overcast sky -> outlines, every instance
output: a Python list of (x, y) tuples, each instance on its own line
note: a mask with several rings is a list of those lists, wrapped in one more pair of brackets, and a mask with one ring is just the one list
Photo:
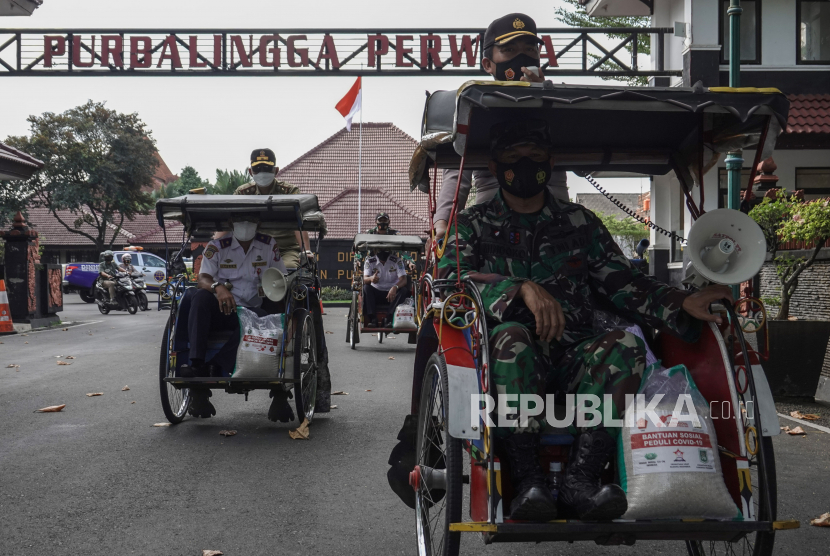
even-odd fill
[[(216, 168), (244, 169), (252, 149), (267, 145), (275, 150), (279, 166), (284, 166), (342, 128), (345, 121), (333, 107), (353, 83), (354, 77), (119, 77), (0, 77), (0, 138), (28, 133), (27, 115), (63, 111), (89, 100), (105, 101), (108, 107), (122, 112), (137, 112), (153, 132), (160, 153), (174, 174), (189, 164), (203, 176), (213, 182)], [(317, 0), (300, 2), (253, 0), (47, 0), (29, 17), (0, 18), (2, 28), (167, 28), (224, 28), (236, 30), (251, 28), (317, 28), (486, 27), (490, 21), (510, 11), (524, 12), (533, 17), (539, 27), (561, 27), (553, 12), (562, 0), (524, 0), (509, 3), (486, 0), (445, 1), (437, 3), (380, 2), (376, 0)], [(364, 78), (363, 102), (365, 122), (391, 122), (418, 139), (425, 91), (457, 88), (466, 77), (383, 77)], [(640, 192), (641, 180), (605, 180), (610, 191)], [(569, 176), (570, 193), (595, 191), (584, 179)], [(648, 190), (647, 180), (642, 180), (643, 190)], [(609, 84), (596, 79), (586, 81)], [(576, 78), (561, 78), (574, 83)]]

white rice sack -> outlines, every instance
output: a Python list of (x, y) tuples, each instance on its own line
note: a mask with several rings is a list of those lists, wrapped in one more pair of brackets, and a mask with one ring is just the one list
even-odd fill
[(234, 378), (268, 379), (277, 378), (279, 374), (280, 354), (282, 350), (284, 323), (284, 314), (279, 314), (260, 317), (255, 313), (243, 307), (237, 306), (237, 312), (240, 328), (240, 343), (238, 349), (235, 369), (233, 374)]
[(417, 325), (415, 322), (415, 309), (414, 305), (406, 302), (399, 305), (396, 309), (393, 318), (393, 330), (417, 330)]
[[(688, 370), (682, 364), (667, 370), (656, 363), (645, 371), (639, 393), (644, 395), (646, 401), (636, 408), (636, 400), (629, 404), (618, 444), (618, 465), (621, 485), (628, 498), (628, 510), (622, 519), (671, 519), (694, 518), (729, 519), (742, 517), (727, 489), (722, 476), (716, 433), (709, 412), (709, 405), (697, 388)], [(643, 410), (657, 394), (664, 394), (654, 412), (659, 418), (656, 425)], [(684, 407), (676, 405), (681, 394), (690, 396)], [(686, 419), (692, 412), (692, 404), (699, 422), (693, 423)], [(672, 422), (672, 414), (677, 406), (680, 419)]]

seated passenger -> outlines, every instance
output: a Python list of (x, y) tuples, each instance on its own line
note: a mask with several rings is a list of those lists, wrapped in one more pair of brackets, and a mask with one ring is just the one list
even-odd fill
[(391, 328), (395, 308), (411, 295), (407, 286), (407, 276), (402, 259), (394, 255), (389, 251), (379, 251), (367, 258), (364, 264), (363, 311), (365, 322), (370, 329), (379, 327), (376, 305), (385, 301), (390, 304), (386, 319), (379, 325), (383, 328)]
[[(209, 242), (204, 252), (195, 292), (188, 297), (189, 307), (183, 302), (180, 313), (181, 326), (186, 327), (190, 344), (190, 363), (182, 365), (179, 371), (180, 377), (221, 377), (223, 371), (232, 372), (240, 339), (236, 306), (246, 307), (261, 316), (267, 313), (261, 309), (264, 294), (261, 284), (261, 274), (269, 268), (274, 267), (285, 273), (286, 269), (278, 246), (272, 237), (261, 233), (257, 233), (258, 223), (247, 214), (232, 215), (233, 232)], [(294, 416), (287, 399), (288, 394), (280, 387), (270, 391), (273, 399), (268, 417), (273, 421), (289, 422)], [(193, 397), (189, 410), (192, 416), (209, 417), (217, 412), (208, 399), (212, 392), (198, 389), (192, 391)], [(209, 334), (215, 331), (231, 331), (230, 339), (209, 363), (205, 361)]]
[[(459, 259), (461, 273), (479, 284), (490, 335), (491, 378), (497, 398), (506, 394), (528, 394), (565, 393), (611, 395), (613, 419), (623, 417), (625, 394), (636, 394), (645, 365), (645, 345), (639, 337), (619, 329), (596, 335), (591, 317), (599, 299), (614, 306), (618, 312), (642, 326), (665, 327), (676, 334), (694, 338), (700, 323), (694, 319), (720, 322), (708, 310), (710, 303), (732, 296), (728, 287), (711, 286), (692, 294), (656, 281), (633, 267), (596, 216), (582, 206), (555, 198), (545, 186), (553, 168), (550, 131), (544, 120), (525, 120), (492, 127), (490, 170), (501, 185), (493, 200), (461, 212), (457, 218), (457, 235), (451, 230), (443, 258), (439, 262), (439, 277), (454, 277)], [(579, 430), (557, 499), (566, 507), (572, 508), (581, 520), (606, 520), (620, 517), (627, 509), (626, 495), (618, 485), (600, 486), (600, 474), (615, 452), (618, 429), (599, 427)], [(556, 518), (556, 508), (538, 461), (539, 432), (544, 423), (543, 415), (528, 419), (526, 427), (496, 428), (494, 433), (503, 440), (515, 493), (510, 509), (511, 519), (547, 521)], [(515, 420), (512, 410), (505, 417)]]

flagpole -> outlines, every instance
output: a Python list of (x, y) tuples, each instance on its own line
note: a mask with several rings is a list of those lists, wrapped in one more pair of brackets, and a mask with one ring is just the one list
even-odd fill
[[(362, 117), (362, 80), (361, 78), (359, 94), (361, 103), (360, 110), (360, 119), (359, 142), (359, 161), (358, 168), (359, 166), (358, 197), (358, 227), (357, 234), (361, 233), (361, 219), (362, 197), (361, 189), (362, 187)], [(361, 72), (362, 74), (363, 65), (361, 62)]]

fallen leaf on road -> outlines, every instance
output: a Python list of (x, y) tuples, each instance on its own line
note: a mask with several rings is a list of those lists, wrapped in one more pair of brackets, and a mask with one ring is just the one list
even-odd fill
[(95, 393), (87, 393), (86, 396), (91, 397), (102, 396), (103, 394), (103, 392), (97, 392)]
[(24, 343), (24, 344), (28, 344), (30, 342), (27, 341), (25, 342)]
[(797, 419), (808, 420), (814, 421), (820, 419), (820, 414), (803, 414), (799, 411), (790, 411), (790, 416)]
[(371, 392), (373, 390), (370, 389), (368, 389), (364, 391), (368, 392)]
[(806, 435), (806, 433), (802, 428), (801, 426), (797, 426), (792, 429), (787, 431), (788, 434), (793, 435)]
[(396, 339), (396, 336), (391, 334), (389, 335), (387, 335), (387, 339)]
[(34, 411), (36, 412), (59, 412), (64, 408), (66, 407), (66, 404), (61, 404), (63, 405), (50, 406)]
[(232, 436), (237, 434), (237, 431), (235, 430), (223, 430), (219, 432), (219, 434), (225, 436), (225, 437)]
[(336, 409), (339, 407), (336, 405), (332, 405), (331, 404), (330, 409)]
[(788, 426), (781, 426), (780, 429), (781, 431), (786, 432), (790, 431), (790, 427)]
[(343, 391), (335, 391), (334, 393), (333, 391), (331, 395), (348, 395), (348, 393)]
[(215, 550), (203, 550), (202, 552), (202, 556), (223, 556), (224, 554), (223, 552)]
[(126, 391), (130, 390), (129, 386), (125, 385), (121, 390), (122, 391)]
[(309, 439), (309, 429), (308, 420), (304, 419), (303, 423), (295, 430), (289, 430), (289, 436), (293, 439)]
[(68, 331), (68, 328), (63, 328), (62, 331)]
[(70, 355), (66, 356), (66, 359), (74, 360), (76, 358), (73, 356)]
[(830, 527), (830, 512), (823, 514), (819, 517), (810, 521), (810, 524), (814, 526), (826, 527)]
[(71, 363), (65, 361), (59, 360), (58, 362), (57, 360), (57, 365), (71, 365)]
[(387, 359), (392, 360), (396, 359), (395, 358), (391, 356)]
[(60, 358), (64, 356), (62, 355), (53, 356), (56, 358)]
[(133, 401), (132, 400), (131, 404), (135, 404), (137, 402)]
[(162, 422), (164, 423), (156, 423), (151, 426), (153, 427), (167, 427), (171, 426), (171, 423), (167, 422)]
[(19, 368), (20, 365), (18, 364), (10, 364), (5, 368)]
[(325, 331), (325, 334), (333, 334), (333, 331)]

